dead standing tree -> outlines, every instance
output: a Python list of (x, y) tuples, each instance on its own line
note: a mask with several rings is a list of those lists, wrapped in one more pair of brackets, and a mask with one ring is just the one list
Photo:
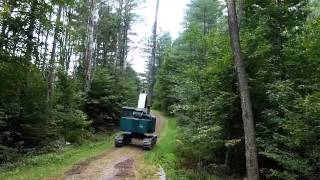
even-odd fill
[(231, 44), (232, 49), (234, 58), (236, 71), (238, 78), (238, 84), (240, 93), (241, 101), (242, 115), (243, 123), (245, 138), (245, 148), (246, 160), (247, 176), (249, 180), (258, 180), (259, 178), (258, 166), (257, 153), (256, 141), (255, 136), (255, 126), (254, 122), (251, 102), (250, 97), (248, 82), (248, 78), (246, 72), (244, 63), (241, 56), (241, 50), (240, 43), (239, 30), (236, 12), (235, 0), (227, 0), (228, 16), (229, 27)]

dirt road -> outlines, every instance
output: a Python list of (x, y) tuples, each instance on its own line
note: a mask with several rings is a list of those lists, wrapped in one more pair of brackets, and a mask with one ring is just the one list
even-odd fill
[[(143, 158), (144, 152), (139, 145), (142, 143), (139, 141), (133, 141), (134, 146), (128, 146), (120, 148), (114, 148), (109, 150), (102, 154), (90, 159), (84, 161), (75, 166), (69, 171), (65, 173), (63, 179), (68, 180), (124, 180), (122, 179), (131, 180), (141, 180), (145, 179), (152, 180), (157, 180), (162, 179), (159, 168), (155, 165), (151, 166), (145, 163)], [(157, 131), (158, 137), (164, 125), (164, 118), (159, 113), (153, 112), (153, 113), (157, 118), (156, 133)]]

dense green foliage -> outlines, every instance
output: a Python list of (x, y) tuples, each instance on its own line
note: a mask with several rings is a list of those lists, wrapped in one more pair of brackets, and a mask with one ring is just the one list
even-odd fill
[[(243, 11), (241, 19), (241, 41), (243, 56), (247, 66), (255, 120), (257, 129), (257, 138), (260, 172), (262, 176), (268, 179), (319, 179), (319, 140), (320, 136), (319, 127), (320, 112), (319, 105), (320, 82), (319, 75), (320, 60), (319, 47), (319, 18), (313, 10), (316, 4), (315, 2), (289, 0), (289, 1), (244, 1), (239, 12)], [(226, 18), (222, 13), (223, 7), (216, 1), (209, 1), (193, 0), (187, 12), (185, 30), (167, 51), (157, 75), (155, 107), (168, 113), (172, 113), (178, 116), (178, 126), (180, 130), (177, 149), (178, 156), (184, 159), (184, 164), (188, 167), (204, 169), (212, 173), (232, 173), (243, 174), (245, 169), (244, 148), (244, 141), (239, 94), (237, 86), (237, 81), (233, 68), (233, 58), (231, 54), (228, 31), (225, 27)], [(205, 11), (205, 7), (211, 7), (208, 15), (198, 16)], [(197, 5), (203, 3), (207, 5)]]
[[(128, 55), (131, 30), (131, 26), (136, 16), (134, 11), (141, 1), (137, 0), (97, 0), (1, 0), (0, 5), (0, 164), (16, 161), (23, 154), (34, 154), (61, 149), (68, 143), (80, 143), (97, 131), (106, 131), (117, 126), (122, 105), (134, 106), (142, 86), (138, 76), (126, 61)], [(245, 176), (245, 152), (240, 101), (230, 44), (224, 5), (218, 0), (191, 0), (185, 15), (185, 29), (174, 42), (167, 32), (158, 37), (155, 62), (150, 61), (147, 83), (153, 85), (154, 73), (156, 73), (153, 107), (170, 114), (177, 116), (177, 125), (173, 121), (169, 122), (169, 129), (161, 147), (155, 149), (156, 156), (149, 155), (149, 159), (162, 163), (172, 177), (181, 176), (191, 179), (198, 178), (208, 178), (207, 174), (234, 174)], [(318, 0), (288, 0), (284, 1), (264, 0), (238, 1), (238, 10), (242, 53), (248, 75), (256, 129), (259, 164), (261, 177), (268, 179), (320, 179), (320, 6)], [(181, 166), (196, 172), (206, 172), (203, 177), (199, 174), (184, 175), (189, 171), (180, 170)], [(177, 140), (175, 146), (171, 138), (177, 132)], [(146, 52), (150, 53), (153, 49), (148, 46)], [(171, 169), (180, 169), (173, 173)]]
[(55, 179), (59, 179), (63, 177), (65, 171), (70, 170), (74, 165), (96, 156), (104, 152), (108, 149), (112, 148), (113, 143), (113, 136), (107, 136), (98, 134), (100, 135), (95, 135), (94, 139), (90, 141), (87, 141), (80, 145), (71, 145), (60, 151), (43, 154), (36, 156), (30, 156), (26, 155), (24, 158), (17, 162), (12, 163), (8, 163), (4, 166), (0, 168), (0, 179), (21, 180), (25, 180), (44, 179), (49, 177)]
[(152, 151), (145, 153), (145, 159), (150, 163), (156, 163), (161, 165), (165, 172), (168, 179), (176, 180), (199, 179), (213, 180), (220, 179), (219, 177), (212, 175), (204, 171), (194, 171), (193, 169), (187, 170), (180, 166), (180, 158), (176, 156), (175, 152), (176, 150), (176, 136), (178, 132), (177, 123), (175, 118), (170, 117), (165, 119), (165, 125), (164, 129), (161, 134), (158, 145)]
[[(137, 75), (127, 63), (126, 58), (129, 48), (129, 31), (136, 16), (133, 12), (137, 5), (138, 0), (118, 1), (101, 1), (97, 2), (89, 0), (27, 0), (17, 1), (5, 0), (0, 2), (0, 163), (6, 163), (16, 160), (23, 154), (35, 154), (60, 149), (69, 143), (80, 143), (92, 136), (92, 132), (113, 128), (118, 123), (121, 106), (136, 103), (139, 92), (140, 83)], [(97, 20), (92, 16), (99, 15)]]
[(138, 95), (140, 91), (139, 86), (139, 80), (136, 75), (136, 73), (130, 68), (126, 68), (128, 69), (124, 72), (124, 76), (118, 76), (105, 69), (98, 69), (95, 74), (93, 81), (91, 85), (91, 89), (88, 93), (88, 95), (85, 106), (86, 111), (90, 118), (93, 119), (93, 126), (97, 128), (113, 128), (118, 124), (120, 116), (121, 109), (124, 105), (128, 106), (135, 107), (138, 100)]

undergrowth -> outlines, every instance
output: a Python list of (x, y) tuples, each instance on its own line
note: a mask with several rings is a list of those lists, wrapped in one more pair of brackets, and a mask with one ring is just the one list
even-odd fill
[(62, 177), (64, 172), (71, 168), (74, 165), (78, 163), (83, 160), (93, 157), (103, 152), (107, 149), (112, 147), (113, 137), (104, 135), (100, 135), (96, 137), (94, 142), (89, 141), (80, 145), (71, 145), (63, 150), (58, 152), (51, 153), (35, 156), (26, 157), (17, 162), (12, 164), (8, 164), (0, 168), (0, 179), (21, 180), (27, 179), (28, 180), (44, 179), (49, 178), (58, 179)]
[(159, 166), (163, 168), (166, 174), (166, 177), (171, 180), (187, 180), (191, 179), (198, 180), (214, 180), (223, 179), (225, 178), (220, 178), (216, 176), (210, 175), (204, 172), (195, 171), (186, 169), (182, 167), (177, 156), (175, 154), (175, 145), (177, 142), (175, 137), (177, 133), (177, 128), (176, 119), (172, 117), (167, 118), (164, 129), (158, 143), (155, 148), (151, 151), (145, 154), (145, 158), (148, 162)]

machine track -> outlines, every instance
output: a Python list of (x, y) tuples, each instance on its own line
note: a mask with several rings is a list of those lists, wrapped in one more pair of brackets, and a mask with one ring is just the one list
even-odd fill
[(139, 144), (133, 144), (132, 143), (132, 139), (137, 139), (142, 141), (142, 145), (141, 143), (140, 146), (142, 146), (142, 149), (145, 150), (150, 150), (156, 145), (158, 136), (154, 134), (153, 135), (135, 136), (134, 134), (126, 133), (122, 133), (124, 134), (117, 135), (115, 138), (115, 147), (119, 148), (124, 146), (126, 145), (140, 145)]
[(157, 135), (149, 135), (151, 136), (146, 136), (143, 140), (143, 149), (146, 150), (151, 150), (153, 148), (157, 141)]

